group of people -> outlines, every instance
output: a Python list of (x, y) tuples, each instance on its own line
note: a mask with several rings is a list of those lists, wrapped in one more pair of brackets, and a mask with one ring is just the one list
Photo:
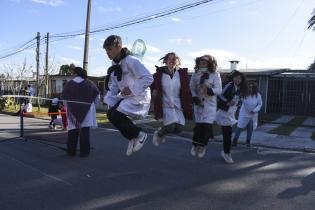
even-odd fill
[[(252, 132), (257, 125), (258, 113), (262, 104), (261, 98), (255, 83), (248, 83), (243, 73), (235, 70), (222, 82), (217, 67), (217, 61), (213, 56), (205, 55), (196, 58), (194, 72), (189, 80), (187, 69), (180, 67), (181, 61), (177, 54), (173, 52), (167, 54), (159, 60), (164, 64), (160, 67), (156, 66), (156, 72), (153, 76), (148, 69), (126, 48), (122, 48), (122, 39), (116, 35), (111, 35), (104, 42), (103, 47), (113, 65), (108, 69), (105, 84), (107, 91), (103, 101), (109, 106), (107, 114), (109, 120), (128, 141), (126, 155), (131, 155), (142, 148), (148, 136), (141, 128), (133, 123), (132, 119), (146, 117), (151, 104), (151, 95), (153, 103), (155, 119), (162, 121), (163, 125), (153, 133), (153, 143), (156, 147), (165, 142), (165, 137), (169, 134), (178, 134), (183, 130), (186, 119), (195, 121), (195, 125), (193, 131), (191, 155), (201, 158), (206, 154), (206, 146), (213, 137), (213, 125), (214, 121), (221, 126), (223, 137), (223, 150), (220, 154), (227, 163), (233, 163), (231, 152), (231, 145), (236, 146), (242, 129), (247, 127), (247, 143), (250, 144)], [(92, 126), (96, 126), (95, 107), (99, 97), (99, 92), (93, 83), (86, 79), (86, 71), (77, 66), (74, 79), (67, 83), (62, 94), (62, 99), (67, 101), (78, 101), (82, 103), (67, 102), (69, 120), (68, 149), (68, 155), (75, 155), (76, 147), (79, 133), (81, 143), (80, 154), (84, 156), (88, 155), (90, 150), (88, 128)], [(240, 101), (242, 103), (238, 120), (234, 118)], [(237, 123), (237, 128), (232, 142), (232, 126)]]

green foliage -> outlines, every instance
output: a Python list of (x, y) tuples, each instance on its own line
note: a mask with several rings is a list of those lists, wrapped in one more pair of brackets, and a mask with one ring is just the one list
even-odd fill
[(0, 111), (3, 111), (5, 108), (10, 107), (15, 105), (15, 102), (13, 98), (0, 98)]
[(63, 64), (65, 65), (60, 66), (59, 75), (63, 75), (68, 76), (72, 75), (72, 70), (76, 67), (73, 63), (69, 65), (67, 64)]

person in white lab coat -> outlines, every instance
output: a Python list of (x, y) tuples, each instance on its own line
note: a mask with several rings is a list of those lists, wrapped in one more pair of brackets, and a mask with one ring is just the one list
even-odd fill
[(156, 73), (153, 75), (154, 81), (151, 86), (152, 93), (154, 101), (154, 109), (155, 119), (163, 121), (163, 126), (154, 132), (153, 139), (153, 143), (155, 146), (159, 146), (159, 144), (165, 142), (165, 136), (168, 134), (177, 134), (181, 132), (185, 124), (185, 119), (192, 119), (192, 102), (191, 95), (188, 82), (188, 74), (186, 68), (180, 68), (180, 59), (174, 52), (170, 52), (160, 59), (165, 66), (161, 67), (157, 67)]
[(219, 72), (217, 72), (217, 60), (212, 56), (206, 55), (196, 58), (195, 63), (195, 72), (192, 76), (190, 82), (190, 87), (192, 94), (194, 106), (195, 125), (192, 139), (193, 141), (192, 143), (191, 154), (200, 158), (204, 157), (206, 150), (206, 146), (210, 138), (213, 138), (213, 128), (212, 126), (215, 119), (217, 106), (217, 95), (221, 94), (222, 90), (221, 78)]
[(242, 105), (239, 114), (238, 120), (237, 127), (235, 131), (235, 134), (232, 145), (237, 146), (238, 139), (241, 133), (242, 129), (246, 128), (247, 130), (247, 135), (246, 142), (247, 146), (250, 146), (251, 139), (253, 131), (257, 128), (258, 120), (258, 112), (260, 111), (262, 104), (262, 98), (259, 92), (258, 91), (257, 84), (255, 83), (250, 83), (249, 86), (249, 93), (246, 97), (242, 98), (241, 97)]
[(79, 67), (74, 67), (73, 74), (74, 78), (65, 84), (61, 97), (61, 99), (65, 102), (67, 109), (68, 130), (67, 147), (67, 151), (68, 155), (73, 156), (76, 154), (76, 149), (79, 137), (80, 139), (80, 157), (87, 157), (90, 153), (90, 127), (97, 127), (96, 115), (96, 111), (95, 104), (97, 104), (99, 100), (99, 91), (95, 84), (91, 81), (87, 79), (87, 71)]
[(135, 125), (130, 118), (144, 118), (148, 113), (150, 105), (151, 95), (150, 88), (149, 88), (153, 81), (153, 77), (149, 71), (136, 57), (132, 56), (130, 52), (127, 48), (123, 48), (121, 37), (114, 35), (110, 35), (104, 42), (103, 46), (110, 60), (112, 60), (112, 65), (108, 70), (105, 84), (107, 91), (107, 93), (104, 98), (104, 102), (110, 107), (107, 113), (108, 120), (120, 131), (123, 136), (129, 140), (126, 154), (128, 156), (142, 148), (147, 138), (147, 134), (143, 132), (141, 128)]
[(235, 113), (237, 109), (237, 105), (240, 97), (247, 95), (247, 83), (246, 78), (244, 74), (236, 70), (234, 70), (231, 74), (229, 78), (229, 82), (225, 85), (222, 91), (221, 95), (218, 96), (218, 100), (217, 107), (218, 105), (218, 110), (216, 114), (216, 120), (217, 124), (221, 125), (223, 138), (223, 151), (221, 151), (221, 155), (225, 162), (230, 163), (234, 162), (231, 155), (232, 131), (232, 127), (237, 121), (235, 118)]

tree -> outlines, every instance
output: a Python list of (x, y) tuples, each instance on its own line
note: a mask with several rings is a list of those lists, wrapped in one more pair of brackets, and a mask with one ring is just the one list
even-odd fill
[(315, 71), (315, 59), (314, 62), (310, 65), (308, 70), (313, 71)]
[(68, 76), (72, 75), (72, 70), (76, 67), (73, 63), (69, 65), (67, 64), (63, 64), (65, 65), (60, 66), (59, 75), (63, 75)]
[(309, 24), (308, 29), (313, 29), (311, 30), (315, 31), (315, 8), (312, 13), (312, 17), (309, 19), (308, 24), (308, 26)]

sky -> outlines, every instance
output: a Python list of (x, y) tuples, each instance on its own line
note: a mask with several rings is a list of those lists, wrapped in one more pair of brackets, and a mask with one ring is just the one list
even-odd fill
[[(315, 6), (315, 0), (214, 0), (202, 6), (144, 23), (123, 28), (94, 34), (90, 36), (89, 63), (88, 75), (97, 76), (105, 76), (110, 63), (102, 46), (105, 38), (113, 34), (121, 35), (124, 46), (131, 47), (135, 40), (142, 39), (146, 44), (147, 50), (142, 61), (151, 72), (155, 71), (154, 65), (162, 65), (159, 59), (169, 52), (176, 52), (182, 60), (181, 66), (193, 69), (195, 58), (208, 53), (218, 60), (219, 68), (226, 69), (230, 67), (229, 60), (239, 60), (239, 70), (252, 69), (278, 68), (305, 69), (315, 60), (315, 31), (307, 30), (307, 23)], [(9, 49), (15, 48), (35, 37), (38, 31), (43, 37), (48, 31), (51, 35), (69, 32), (85, 30), (85, 24), (87, 5), (87, 0), (0, 0), (1, 11), (0, 16), (1, 31), (0, 36), (0, 57), (7, 54)], [(125, 21), (162, 11), (196, 1), (198, 0), (161, 0), (157, 1), (141, 0), (92, 0), (91, 17), (91, 30), (111, 25), (116, 25)], [(49, 44), (49, 62), (57, 72), (60, 65), (73, 63), (77, 66), (82, 66), (83, 60), (84, 36), (78, 36), (73, 38), (51, 42)], [(0, 73), (5, 71), (9, 66), (21, 66), (24, 61), (35, 70), (36, 63), (35, 56), (35, 47), (4, 59), (0, 59)], [(40, 49), (40, 64), (42, 73), (45, 59), (46, 46), (42, 41)]]

